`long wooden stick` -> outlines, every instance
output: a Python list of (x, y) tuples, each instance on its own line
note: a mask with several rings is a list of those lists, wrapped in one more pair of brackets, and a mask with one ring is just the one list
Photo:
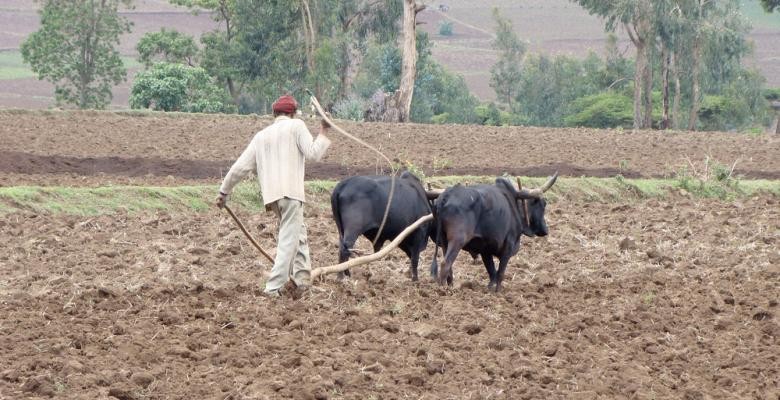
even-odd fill
[(369, 263), (385, 257), (391, 250), (395, 248), (409, 235), (417, 229), (423, 224), (433, 219), (433, 214), (429, 214), (422, 217), (402, 231), (389, 245), (385, 246), (377, 252), (366, 256), (352, 259), (340, 264), (325, 267), (315, 268), (311, 273), (312, 280), (321, 275), (344, 271), (352, 267)]
[(259, 244), (251, 235), (242, 223), (237, 217), (231, 209), (226, 205), (224, 205), (224, 208), (233, 219), (245, 235), (258, 250), (273, 264), (275, 260), (265, 251), (262, 248)]
[(393, 199), (394, 195), (396, 179), (396, 172), (390, 159), (375, 147), (356, 137), (350, 134), (335, 124), (329, 117), (322, 107), (317, 99), (311, 91), (307, 89), (307, 91), (310, 96), (310, 100), (322, 118), (333, 128), (338, 132), (375, 152), (387, 161), (389, 167), (392, 172), (389, 195), (382, 221), (378, 229), (375, 237), (371, 246), (375, 246), (381, 235), (385, 226)]

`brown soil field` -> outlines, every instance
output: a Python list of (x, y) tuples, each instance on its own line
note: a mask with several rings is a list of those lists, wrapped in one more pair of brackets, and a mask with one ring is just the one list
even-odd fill
[[(677, 193), (666, 200), (627, 199), (613, 204), (564, 198), (548, 206), (550, 237), (528, 240), (508, 268), (504, 292), (487, 292), (484, 268), (462, 254), (455, 266), (455, 287), (440, 287), (424, 274), (433, 251), (423, 254), (421, 281), (413, 284), (407, 276), (408, 262), (399, 250), (382, 262), (355, 270), (351, 281), (339, 282), (330, 276), (299, 298), (269, 299), (260, 295), (266, 262), (259, 258), (224, 213), (151, 213), (89, 217), (40, 215), (29, 212), (0, 216), (0, 355), (0, 398), (125, 399), (549, 399), (777, 399), (780, 394), (780, 287), (780, 209), (777, 197), (762, 195), (732, 203), (695, 199)], [(314, 266), (336, 262), (337, 235), (322, 193), (306, 211)], [(273, 243), (276, 226), (271, 214), (241, 215), (263, 243)]]
[[(455, 265), (455, 286), (442, 288), (427, 276), (433, 246), (422, 255), (420, 282), (410, 282), (406, 257), (397, 249), (386, 259), (354, 270), (352, 280), (341, 282), (330, 276), (305, 293), (273, 300), (260, 295), (268, 266), (224, 213), (215, 210), (123, 213), (87, 217), (20, 212), (0, 216), (0, 399), (334, 399), (722, 399), (779, 399), (780, 387), (780, 198), (765, 193), (729, 202), (696, 198), (681, 190), (662, 199), (627, 196), (605, 202), (565, 193), (547, 206), (548, 238), (524, 239), (520, 253), (510, 261), (502, 293), (488, 292), (485, 268), (462, 254)], [(0, 186), (33, 185), (79, 186), (216, 184), (252, 135), (270, 121), (265, 117), (67, 112), (0, 111)], [(566, 175), (655, 177), (669, 175), (690, 161), (699, 168), (706, 156), (735, 167), (736, 176), (779, 178), (780, 138), (722, 133), (621, 132), (601, 130), (343, 123), (344, 127), (402, 163), (409, 161), (435, 175), (519, 173), (541, 177), (559, 169)], [(306, 164), (308, 178), (335, 178), (382, 169), (377, 158), (334, 132), (334, 144), (323, 162)], [(338, 235), (328, 206), (328, 193), (310, 193), (305, 214), (314, 267), (336, 263)], [(265, 247), (274, 248), (277, 225), (272, 214), (238, 210), (241, 218)], [(366, 251), (371, 244), (361, 238), (357, 247)]]
[[(755, 137), (739, 134), (642, 131), (635, 133), (611, 130), (404, 124), (358, 123), (342, 121), (341, 125), (349, 132), (372, 144), (400, 164), (410, 163), (424, 170), (427, 175), (499, 175), (505, 172), (518, 175), (545, 176), (557, 170), (564, 176), (587, 176), (670, 177), (682, 167), (702, 168), (706, 158), (733, 167), (735, 177), (780, 179), (780, 138), (770, 135)], [(132, 179), (148, 183), (147, 177), (155, 182), (216, 182), (226, 171), (254, 134), (271, 122), (268, 117), (246, 116), (190, 115), (152, 113), (144, 115), (103, 112), (46, 112), (0, 111), (0, 184), (7, 186), (28, 183), (49, 182), (54, 175), (68, 184), (98, 184), (108, 178), (123, 184)], [(363, 147), (333, 132), (330, 136), (334, 143), (323, 160), (307, 164), (307, 179), (337, 179), (347, 176), (388, 171), (387, 165)], [(316, 132), (317, 120), (308, 120), (311, 131)]]

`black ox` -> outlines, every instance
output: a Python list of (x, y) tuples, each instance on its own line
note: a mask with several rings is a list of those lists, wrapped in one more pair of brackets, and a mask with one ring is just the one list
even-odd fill
[[(375, 239), (385, 213), (390, 191), (391, 176), (354, 176), (341, 181), (334, 190), (331, 196), (332, 213), (339, 233), (339, 263), (347, 261), (358, 237), (363, 236), (372, 241)], [(409, 172), (405, 172), (396, 178), (395, 189), (386, 222), (374, 245), (374, 251), (381, 249), (385, 241), (393, 240), (407, 227), (420, 218), (433, 212), (428, 199), (428, 195), (417, 178)], [(426, 247), (433, 225), (429, 222), (424, 224), (401, 242), (399, 246), (411, 260), (411, 277), (415, 282), (418, 278), (417, 271), (420, 254)], [(348, 270), (338, 276), (350, 275)]]
[[(461, 249), (465, 249), (474, 257), (480, 255), (490, 278), (489, 288), (500, 290), (509, 259), (519, 251), (521, 235), (532, 236), (547, 236), (548, 230), (544, 217), (546, 203), (542, 195), (556, 182), (557, 173), (539, 189), (515, 189), (511, 182), (502, 178), (496, 179), (495, 185), (454, 186), (444, 191), (436, 203), (434, 215), (436, 222), (436, 246), (442, 245), (444, 252), (444, 264), (439, 271), (436, 260), (436, 249), (431, 267), (431, 274), (438, 277), (439, 283), (452, 285), (453, 275), (452, 269), (454, 261)], [(499, 258), (499, 266), (497, 271), (492, 257)]]

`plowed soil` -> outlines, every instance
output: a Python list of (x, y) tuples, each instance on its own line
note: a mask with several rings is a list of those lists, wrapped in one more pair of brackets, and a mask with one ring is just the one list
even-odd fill
[[(454, 288), (438, 287), (423, 271), (421, 283), (412, 283), (406, 275), (408, 262), (399, 250), (384, 261), (353, 271), (353, 280), (339, 283), (331, 276), (300, 298), (269, 299), (260, 295), (267, 263), (257, 255), (224, 214), (155, 214), (78, 217), (16, 214), (0, 217), (0, 355), (0, 398), (127, 399), (477, 399), (604, 398), (777, 399), (780, 394), (780, 252), (780, 208), (775, 197), (763, 196), (732, 204), (676, 196), (667, 200), (646, 200), (617, 203), (590, 203), (564, 198), (547, 208), (550, 237), (528, 240), (508, 268), (504, 292), (488, 293), (485, 269), (462, 255), (456, 264)], [(313, 202), (306, 214), (315, 267), (335, 262), (337, 234), (328, 210)], [(271, 214), (241, 215), (264, 244), (273, 244), (276, 227)], [(421, 264), (427, 265), (432, 255), (429, 247)]]
[[(269, 268), (224, 213), (144, 213), (82, 217), (25, 212), (0, 215), (0, 399), (403, 399), (615, 399), (778, 399), (780, 388), (780, 208), (776, 196), (761, 195), (732, 202), (696, 199), (681, 191), (664, 200), (631, 198), (605, 203), (563, 195), (547, 209), (550, 237), (524, 240), (522, 251), (511, 260), (502, 293), (488, 293), (485, 268), (462, 254), (455, 266), (455, 286), (439, 287), (426, 274), (433, 246), (423, 254), (419, 284), (407, 277), (408, 261), (397, 249), (385, 260), (354, 270), (352, 280), (340, 282), (329, 276), (308, 292), (271, 300), (260, 293)], [(0, 185), (101, 185), (110, 184), (174, 185), (217, 182), (252, 135), (270, 121), (256, 117), (186, 116), (130, 116), (110, 113), (0, 112)], [(780, 142), (773, 136), (752, 137), (725, 133), (668, 133), (343, 123), (346, 129), (376, 145), (391, 157), (423, 167), (428, 174), (496, 174), (506, 171), (541, 176), (560, 169), (567, 175), (665, 176), (683, 165), (700, 165), (707, 157), (735, 167), (735, 175), (776, 178), (780, 172)], [(373, 172), (384, 167), (373, 155), (333, 133), (334, 145), (323, 162), (307, 164), (309, 177), (330, 178)], [(310, 195), (306, 215), (314, 267), (336, 263), (338, 238), (324, 193)], [(272, 250), (277, 226), (272, 213), (240, 214), (254, 235)], [(371, 244), (362, 240), (357, 247), (367, 250)]]
[[(780, 138), (768, 135), (758, 137), (729, 133), (702, 133), (645, 131), (636, 133), (613, 130), (462, 126), (457, 125), (379, 124), (343, 122), (343, 128), (375, 146), (399, 164), (410, 163), (424, 170), (427, 175), (497, 175), (505, 172), (520, 175), (543, 176), (558, 170), (565, 176), (613, 176), (619, 173), (629, 177), (654, 177), (673, 176), (681, 167), (702, 166), (706, 159), (734, 167), (734, 175), (752, 178), (780, 179)], [(37, 175), (44, 181), (54, 173), (68, 183), (78, 184), (76, 177), (108, 176), (122, 178), (147, 176), (160, 178), (173, 177), (169, 181), (194, 180), (218, 181), (254, 134), (271, 123), (268, 117), (154, 114), (143, 116), (96, 112), (0, 112), (0, 172), (9, 174), (0, 183), (7, 185), (34, 182)], [(347, 176), (388, 171), (388, 166), (375, 154), (334, 132), (330, 136), (334, 143), (322, 161), (307, 163), (308, 179), (337, 179)], [(316, 120), (308, 120), (311, 131), (316, 132)]]

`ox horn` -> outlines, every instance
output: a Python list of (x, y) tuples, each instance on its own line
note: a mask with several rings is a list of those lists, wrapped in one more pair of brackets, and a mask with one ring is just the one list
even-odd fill
[(432, 189), (431, 184), (427, 182), (427, 190), (425, 190), (427, 200), (434, 200), (438, 198), (444, 191), (444, 189)]
[(434, 200), (438, 198), (444, 191), (444, 189), (434, 189), (430, 190), (426, 190), (425, 192), (426, 194), (426, 198), (429, 200)]
[[(548, 179), (548, 180), (544, 185), (539, 188), (529, 189), (520, 189), (518, 192), (518, 198), (524, 199), (539, 198), (543, 197), (543, 193), (550, 189), (556, 181), (558, 176), (557, 170), (554, 175)], [(518, 180), (518, 187), (519, 185), (519, 178)]]

